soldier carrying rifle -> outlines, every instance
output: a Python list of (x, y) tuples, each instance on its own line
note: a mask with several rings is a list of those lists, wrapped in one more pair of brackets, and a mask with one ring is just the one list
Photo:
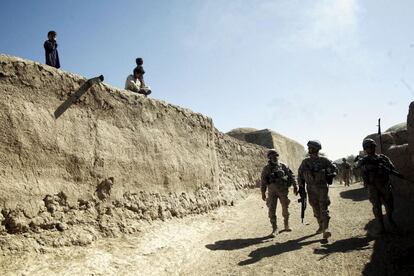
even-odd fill
[(376, 154), (376, 142), (372, 139), (368, 138), (364, 140), (362, 145), (364, 150), (367, 155), (358, 161), (357, 166), (361, 168), (364, 184), (368, 189), (369, 199), (373, 206), (373, 212), (378, 224), (378, 234), (383, 234), (385, 230), (381, 204), (384, 204), (389, 222), (390, 222), (391, 226), (397, 229), (396, 225), (393, 219), (394, 203), (391, 187), (390, 178), (390, 174), (397, 174), (393, 164), (389, 158), (382, 154)]
[[(288, 208), (290, 201), (288, 198), (288, 187), (293, 186), (295, 195), (297, 195), (298, 191), (294, 174), (287, 166), (278, 160), (279, 154), (275, 149), (270, 149), (267, 154), (269, 160), (267, 165), (263, 169), (261, 176), (261, 188), (262, 198), (266, 203), (268, 207), (268, 214), (272, 227), (272, 231), (271, 235), (277, 233), (276, 211), (277, 201), (279, 199), (282, 209), (282, 214), (284, 218), (284, 231), (291, 231), (289, 224), (289, 215)], [(268, 195), (266, 196), (266, 190)]]
[(302, 220), (304, 215), (303, 213), (306, 206), (303, 201), (307, 198), (303, 196), (305, 193), (305, 182), (307, 193), (309, 198), (309, 202), (312, 207), (314, 215), (317, 220), (319, 227), (316, 232), (318, 234), (323, 233), (323, 238), (327, 239), (332, 235), (328, 230), (330, 218), (328, 208), (330, 201), (328, 194), (328, 185), (332, 184), (333, 178), (336, 176), (337, 170), (334, 164), (328, 159), (319, 155), (319, 151), (321, 150), (321, 143), (316, 140), (312, 140), (307, 143), (309, 156), (303, 160), (299, 168), (298, 175), (298, 180), (299, 188), (301, 192), (302, 210)]

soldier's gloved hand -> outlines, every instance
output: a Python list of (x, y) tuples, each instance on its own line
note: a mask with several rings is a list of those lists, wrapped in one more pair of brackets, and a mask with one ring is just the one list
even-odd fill
[(262, 200), (265, 201), (266, 201), (266, 194), (264, 193), (262, 193)]
[(297, 186), (295, 186), (293, 187), (294, 191), (294, 194), (297, 195), (298, 195), (298, 190)]

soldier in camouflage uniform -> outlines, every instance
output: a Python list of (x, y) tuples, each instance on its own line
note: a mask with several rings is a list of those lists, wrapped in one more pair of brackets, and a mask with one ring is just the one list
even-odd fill
[[(269, 160), (267, 165), (263, 168), (261, 176), (261, 188), (262, 198), (266, 203), (268, 207), (268, 214), (272, 227), (272, 235), (277, 233), (276, 210), (277, 202), (278, 198), (282, 207), (282, 214), (284, 218), (284, 229), (287, 231), (292, 231), (289, 227), (289, 215), (288, 208), (290, 201), (288, 198), (288, 188), (293, 185), (295, 196), (298, 192), (297, 186), (293, 172), (283, 163), (279, 162), (278, 158), (279, 154), (274, 148), (268, 151), (267, 156)], [(268, 195), (266, 198), (266, 191), (267, 190)]]
[(298, 171), (298, 183), (300, 188), (305, 188), (305, 183), (307, 184), (306, 189), (308, 194), (309, 202), (313, 209), (314, 216), (317, 220), (319, 227), (316, 233), (323, 233), (323, 238), (326, 239), (332, 235), (328, 230), (330, 218), (328, 208), (330, 201), (328, 194), (328, 185), (332, 183), (333, 178), (337, 172), (335, 165), (327, 158), (319, 156), (319, 152), (321, 149), (321, 145), (319, 141), (314, 140), (307, 143), (309, 156), (302, 161)]
[(344, 158), (342, 159), (341, 170), (342, 168), (341, 180), (343, 180), (345, 185), (346, 186), (350, 186), (351, 172), (351, 165), (347, 162), (346, 158)]
[(390, 170), (394, 170), (394, 165), (388, 157), (382, 154), (375, 154), (376, 144), (374, 140), (368, 138), (363, 141), (363, 148), (367, 155), (358, 161), (358, 167), (360, 167), (362, 172), (362, 176), (364, 183), (368, 189), (369, 199), (373, 206), (373, 211), (374, 215), (377, 220), (379, 228), (379, 234), (385, 232), (381, 203), (384, 204), (389, 221), (392, 226), (396, 228), (396, 225), (392, 217), (394, 205), (389, 176), (390, 174)]

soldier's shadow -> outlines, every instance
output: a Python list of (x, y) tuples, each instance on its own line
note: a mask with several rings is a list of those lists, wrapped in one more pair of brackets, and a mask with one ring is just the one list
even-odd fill
[(294, 240), (290, 240), (286, 242), (282, 243), (278, 243), (265, 247), (259, 248), (253, 251), (249, 255), (249, 259), (244, 260), (238, 263), (239, 266), (243, 266), (252, 264), (260, 261), (261, 259), (278, 255), (288, 252), (292, 251), (299, 250), (303, 247), (311, 244), (320, 242), (324, 242), (324, 239), (321, 239), (306, 241), (305, 240), (317, 235), (315, 234), (311, 234), (313, 235), (308, 235)]
[(360, 188), (344, 191), (340, 193), (340, 196), (345, 199), (350, 199), (354, 201), (363, 201), (368, 199), (368, 194), (367, 190), (363, 187)]
[(316, 254), (325, 255), (319, 259), (321, 260), (329, 256), (330, 254), (335, 253), (345, 253), (349, 252), (356, 251), (366, 250), (371, 248), (369, 244), (373, 239), (372, 237), (366, 236), (361, 236), (359, 237), (353, 237), (348, 239), (338, 240), (331, 244), (323, 244), (321, 248), (314, 249), (314, 253)]
[(225, 250), (227, 251), (240, 249), (248, 247), (252, 245), (259, 244), (273, 238), (274, 237), (269, 235), (267, 236), (259, 237), (255, 238), (237, 239), (232, 239), (216, 241), (214, 244), (209, 244), (205, 246), (207, 248), (211, 250)]

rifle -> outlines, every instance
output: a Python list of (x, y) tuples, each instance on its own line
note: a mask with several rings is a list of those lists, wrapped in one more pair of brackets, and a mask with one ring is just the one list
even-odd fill
[(305, 213), (305, 212), (307, 205), (307, 195), (306, 190), (304, 186), (299, 186), (299, 190), (298, 192), (300, 196), (300, 198), (298, 200), (299, 203), (301, 203), (301, 216), (302, 224), (304, 219)]
[(378, 167), (386, 172), (391, 175), (393, 175), (401, 179), (414, 184), (414, 181), (406, 178), (406, 177), (396, 170), (385, 165), (381, 162), (380, 162), (378, 166)]
[(381, 123), (381, 118), (379, 118), (378, 121), (378, 126), (377, 124), (378, 128), (379, 142), (380, 146), (379, 144), (380, 148), (380, 152), (381, 154), (383, 153), (382, 150), (382, 137), (381, 130), (381, 126), (380, 121)]

